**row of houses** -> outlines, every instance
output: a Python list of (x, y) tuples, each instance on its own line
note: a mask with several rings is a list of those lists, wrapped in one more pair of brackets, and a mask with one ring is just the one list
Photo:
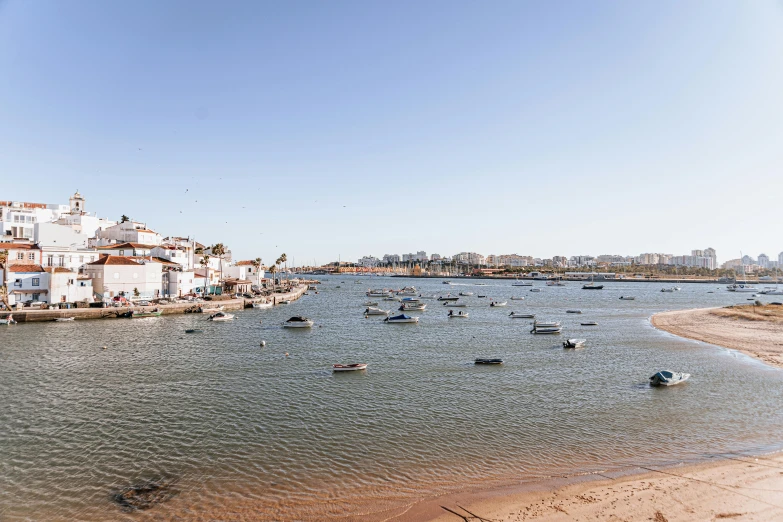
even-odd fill
[(188, 237), (164, 237), (142, 223), (124, 217), (117, 223), (86, 213), (84, 199), (78, 192), (70, 198), (70, 206), (0, 201), (0, 249), (4, 262), (0, 264), (0, 276), (10, 305), (20, 302), (64, 303), (105, 301), (119, 296), (146, 299), (228, 291), (247, 292), (254, 286), (261, 286), (265, 268), (252, 261), (233, 262), (230, 250), (215, 256), (211, 248)]

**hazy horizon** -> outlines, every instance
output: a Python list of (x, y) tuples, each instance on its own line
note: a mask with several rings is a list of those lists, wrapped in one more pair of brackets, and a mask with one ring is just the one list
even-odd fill
[(719, 262), (764, 252), (776, 261), (783, 247), (775, 226), (780, 222), (783, 154), (783, 66), (783, 2), (762, 2), (500, 2), (294, 3), (233, 2), (225, 5), (203, 2), (10, 2), (0, 6), (0, 199), (64, 204), (77, 189), (87, 198), (86, 209), (116, 220), (124, 213), (165, 235), (189, 235), (204, 243), (224, 242), (238, 259), (260, 257), (268, 264), (284, 251), (290, 260), (325, 262), (421, 251), (449, 256), (462, 251), (541, 257), (655, 252), (684, 255), (695, 249), (716, 248)]

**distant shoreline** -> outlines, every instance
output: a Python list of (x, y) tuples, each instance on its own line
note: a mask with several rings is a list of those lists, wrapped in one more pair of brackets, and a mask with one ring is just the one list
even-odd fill
[(783, 322), (773, 322), (762, 320), (749, 320), (732, 313), (731, 309), (723, 308), (707, 308), (662, 312), (651, 316), (651, 322), (654, 327), (678, 336), (736, 350), (751, 356), (777, 368), (783, 368)]

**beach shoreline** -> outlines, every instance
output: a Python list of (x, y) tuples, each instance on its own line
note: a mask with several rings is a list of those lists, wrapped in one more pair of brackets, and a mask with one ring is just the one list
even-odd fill
[[(472, 490), (424, 500), (410, 507), (406, 512), (387, 520), (397, 522), (410, 522), (424, 520), (438, 522), (484, 520), (511, 522), (530, 520), (562, 521), (579, 520), (653, 520), (657, 522), (681, 520), (764, 520), (783, 519), (783, 501), (779, 500), (783, 485), (783, 452), (768, 455), (752, 456), (743, 455), (718, 457), (697, 463), (674, 466), (641, 467), (624, 471), (536, 481), (482, 490)], [(652, 316), (649, 321), (656, 328), (678, 336), (736, 350), (758, 359), (771, 366), (783, 369), (783, 325), (779, 323), (747, 320), (717, 313), (720, 307), (662, 312)]]

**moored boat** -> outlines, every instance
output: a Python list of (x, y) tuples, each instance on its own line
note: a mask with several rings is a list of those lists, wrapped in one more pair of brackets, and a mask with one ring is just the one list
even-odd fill
[(162, 315), (162, 310), (155, 309), (151, 311), (138, 311), (134, 310), (131, 316), (133, 318), (139, 318), (158, 317)]
[(582, 314), (582, 311), (580, 310), (572, 309), (570, 310), (566, 310), (566, 313), (571, 314)]
[(541, 289), (539, 288), (532, 288), (528, 291), (533, 292), (541, 292)]
[(652, 386), (670, 386), (682, 383), (689, 379), (691, 375), (687, 373), (674, 372), (666, 370), (663, 370), (658, 372), (648, 379)]
[(17, 324), (17, 322), (13, 319), (12, 314), (8, 314), (5, 318), (0, 318), (0, 325), (8, 325)]
[(505, 301), (500, 302), (492, 301), (490, 303), (490, 307), (503, 307), (507, 306), (507, 302)]
[(466, 312), (459, 310), (455, 314), (453, 310), (449, 310), (449, 312), (447, 316), (449, 318), (468, 318), (469, 314)]
[(362, 304), (364, 305), (361, 305), (367, 307), (374, 306), (378, 306), (379, 304), (379, 302), (375, 301), (368, 301)]
[(594, 283), (590, 283), (582, 286), (582, 289), (591, 290), (600, 290), (604, 288), (604, 286), (602, 285), (595, 285)]
[(267, 302), (256, 302), (251, 304), (254, 309), (261, 309), (272, 308), (274, 304)]
[(583, 326), (598, 326), (598, 323), (595, 321), (588, 321), (580, 323), (582, 327)]
[(342, 364), (334, 364), (332, 368), (334, 372), (350, 371), (354, 371), (365, 370), (369, 366), (365, 363), (357, 363), (355, 364), (344, 365)]
[(569, 339), (563, 342), (563, 347), (565, 348), (569, 348), (574, 349), (581, 348), (585, 345), (586, 341), (585, 339)]
[(443, 303), (443, 307), (444, 306), (448, 308), (463, 308), (468, 306), (466, 305), (468, 304), (457, 301), (448, 301)]
[(232, 314), (224, 312), (218, 312), (209, 316), (208, 320), (216, 322), (224, 322), (233, 320), (236, 317)]
[(503, 360), (499, 358), (476, 358), (474, 362), (474, 364), (493, 365), (498, 365), (503, 364)]
[(631, 296), (620, 296), (619, 299), (622, 300), (635, 300), (635, 297)]
[(533, 319), (535, 318), (535, 314), (512, 311), (509, 315), (510, 318), (520, 318)]
[(418, 317), (414, 317), (408, 316), (404, 314), (402, 314), (384, 319), (384, 322), (389, 323), (418, 323), (419, 319)]
[(425, 310), (427, 305), (425, 303), (415, 302), (403, 302), (399, 308), (400, 311), (421, 311)]
[(388, 316), (390, 312), (389, 310), (383, 310), (379, 308), (375, 307), (369, 307), (365, 310), (364, 314), (367, 315), (381, 315)]
[(563, 328), (559, 326), (555, 327), (537, 327), (533, 326), (535, 327), (529, 331), (534, 334), (559, 334)]
[(460, 298), (458, 297), (453, 297), (449, 295), (445, 296), (441, 296), (436, 299), (439, 301), (456, 301)]
[(472, 292), (459, 292), (459, 296), (472, 296), (475, 294)]
[(288, 328), (309, 328), (314, 325), (314, 321), (308, 318), (300, 316), (294, 316), (289, 319), (283, 323), (283, 327)]
[(515, 296), (510, 298), (511, 300), (520, 301), (526, 299), (523, 297), (519, 297)]

